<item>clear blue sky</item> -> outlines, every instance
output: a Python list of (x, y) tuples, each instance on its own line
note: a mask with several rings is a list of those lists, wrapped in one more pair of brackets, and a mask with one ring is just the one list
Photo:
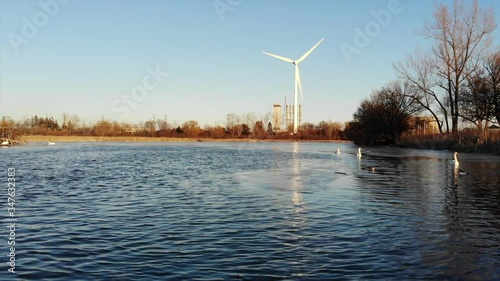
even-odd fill
[[(293, 101), (293, 65), (262, 55), (262, 51), (297, 59), (324, 36), (324, 41), (300, 66), (304, 92), (303, 107), (303, 121), (316, 123), (322, 120), (343, 121), (350, 120), (360, 101), (376, 89), (396, 78), (392, 68), (393, 63), (404, 58), (418, 46), (425, 48), (430, 43), (414, 32), (422, 28), (426, 19), (431, 20), (435, 1), (420, 1), (400, 0), (401, 12), (391, 15), (390, 23), (370, 38), (369, 44), (347, 60), (341, 49), (342, 42), (354, 46), (355, 28), (365, 29), (366, 25), (375, 20), (372, 13), (387, 9), (391, 0), (323, 1), (298, 0), (282, 1), (258, 0), (225, 0), (211, 1), (179, 0), (173, 1), (153, 0), (145, 1), (123, 0), (72, 0), (65, 4), (49, 0), (30, 1), (2, 0), (0, 4), (1, 17), (0, 21), (0, 114), (19, 120), (35, 114), (59, 118), (63, 112), (74, 113), (93, 123), (103, 117), (111, 120), (137, 122), (167, 115), (170, 121), (182, 122), (191, 119), (198, 120), (201, 125), (218, 123), (225, 125), (226, 113), (271, 112), (273, 102)], [(134, 88), (142, 85), (145, 78), (150, 88), (142, 101), (132, 101), (137, 107), (126, 106), (130, 111), (125, 115), (120, 97), (131, 94)], [(148, 78), (148, 67), (154, 69), (158, 66), (161, 72), (169, 72), (168, 77), (160, 77), (161, 83), (152, 88), (155, 81)], [(500, 0), (485, 0), (479, 2), (483, 8), (493, 6), (499, 23)], [(38, 31), (24, 34), (29, 24), (33, 24)], [(500, 30), (495, 30), (495, 45), (500, 45)], [(214, 3), (219, 3), (221, 8), (230, 7), (227, 11), (217, 12)], [(57, 3), (45, 9), (39, 3)]]

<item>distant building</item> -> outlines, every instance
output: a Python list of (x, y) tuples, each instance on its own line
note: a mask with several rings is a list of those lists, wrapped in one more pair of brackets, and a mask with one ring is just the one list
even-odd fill
[(277, 103), (276, 102), (273, 106), (273, 130), (276, 131), (281, 131), (283, 125), (281, 104)]
[(492, 125), (487, 128), (490, 130), (500, 130), (500, 126), (499, 126), (495, 124)]
[(411, 116), (409, 121), (410, 125), (410, 130), (412, 134), (417, 135), (434, 134), (439, 133), (439, 126), (434, 117), (430, 116)]
[[(292, 105), (286, 105), (285, 113), (286, 117), (286, 128), (293, 127), (294, 117), (294, 106)], [(298, 123), (297, 127), (300, 127), (302, 118), (302, 106), (300, 105), (298, 105)]]
[[(273, 130), (277, 132), (278, 131), (287, 131), (293, 127), (294, 117), (294, 106), (287, 103), (287, 99), (285, 96), (284, 106), (284, 110), (283, 112), (281, 104), (277, 103), (273, 103)], [(300, 127), (302, 120), (302, 105), (298, 105), (298, 123), (297, 127)]]

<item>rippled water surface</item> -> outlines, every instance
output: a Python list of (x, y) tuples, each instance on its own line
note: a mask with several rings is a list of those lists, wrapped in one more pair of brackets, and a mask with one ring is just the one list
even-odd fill
[[(164, 143), (160, 144), (78, 143), (58, 143), (53, 146), (34, 144), (0, 150), (5, 190), (8, 166), (16, 169), (16, 217), (16, 277), (20, 280), (414, 280), (500, 280), (500, 158), (491, 156), (459, 154), (460, 168), (470, 173), (461, 177), (449, 163), (452, 153), (386, 148), (365, 148), (361, 160), (355, 156), (356, 147), (350, 144), (302, 143)], [(6, 265), (8, 228), (2, 227), (4, 261)], [(3, 265), (0, 279), (8, 276), (7, 267)], [(7, 206), (3, 204), (2, 216), (6, 218)], [(340, 156), (334, 153), (338, 145), (341, 150)]]

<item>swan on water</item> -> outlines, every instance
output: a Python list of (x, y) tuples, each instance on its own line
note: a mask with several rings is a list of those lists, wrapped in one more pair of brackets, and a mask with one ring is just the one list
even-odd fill
[(468, 175), (468, 172), (464, 171), (461, 169), (459, 169), (459, 175), (461, 176)]
[(5, 146), (9, 145), (9, 143), (6, 139), (6, 141), (4, 141), (0, 144), (3, 146)]
[(48, 142), (48, 145), (55, 145), (55, 143), (53, 142)]
[(458, 155), (458, 152), (454, 152), (454, 160), (452, 160), (450, 161), (450, 165), (454, 165), (456, 169), (457, 168), (459, 167)]
[(338, 147), (336, 152), (335, 153), (335, 154), (340, 155), (340, 148)]
[(356, 154), (358, 158), (361, 158), (362, 156), (361, 152), (361, 148), (358, 148), (358, 150), (357, 154)]

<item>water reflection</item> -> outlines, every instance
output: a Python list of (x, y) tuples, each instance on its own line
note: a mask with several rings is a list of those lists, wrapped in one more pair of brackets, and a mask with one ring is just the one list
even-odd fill
[[(304, 188), (303, 181), (301, 175), (301, 163), (300, 144), (295, 141), (292, 145), (292, 150), (293, 154), (291, 160), (291, 168), (293, 177), (291, 189), (292, 193), (293, 193), (292, 198), (294, 216), (292, 224), (295, 229), (299, 230), (304, 223), (304, 219), (301, 215), (305, 210), (305, 205), (303, 201), (303, 197), (302, 193)], [(300, 238), (299, 236), (295, 238)]]
[[(363, 205), (367, 204), (370, 215), (376, 219), (379, 210), (388, 210), (397, 217), (397, 226), (383, 222), (395, 233), (415, 233), (414, 240), (403, 243), (408, 249), (424, 247), (426, 251), (421, 256), (423, 263), (431, 265), (444, 262), (446, 264), (438, 274), (442, 278), (460, 278), (480, 275), (489, 279), (499, 272), (491, 269), (495, 266), (492, 256), (500, 257), (499, 239), (493, 233), (499, 230), (499, 199), (498, 195), (499, 175), (490, 170), (500, 168), (498, 163), (469, 163), (464, 159), (460, 164), (476, 173), (461, 176), (459, 170), (448, 165), (448, 160), (405, 157), (379, 156), (370, 158), (365, 155), (362, 166), (369, 162), (375, 163), (385, 169), (373, 177), (361, 174), (357, 178), (362, 196)], [(478, 268), (484, 269), (483, 273), (478, 273)], [(491, 252), (492, 246), (498, 250)], [(390, 241), (387, 246), (391, 247)], [(488, 221), (487, 225), (482, 223)], [(360, 165), (358, 160), (358, 170)]]
[(292, 201), (297, 208), (296, 207), (295, 211), (296, 214), (303, 210), (302, 194), (299, 192), (294, 192), (292, 197)]
[[(500, 160), (473, 155), (461, 155), (461, 167), (470, 174), (462, 177), (447, 164), (451, 153), (375, 148), (367, 149), (362, 159), (356, 158), (354, 145), (308, 144), (301, 143), (217, 144), (197, 143), (193, 144), (114, 144), (74, 147), (31, 147), (1, 150), (10, 163), (14, 159), (19, 162), (19, 202), (23, 202), (22, 219), (23, 235), (19, 237), (19, 267), (23, 269), (18, 278), (25, 280), (44, 280), (67, 277), (76, 280), (130, 280), (204, 280), (409, 280), (500, 280), (500, 188)], [(338, 145), (343, 155), (333, 154)], [(376, 172), (370, 171), (367, 167), (376, 167)], [(138, 262), (130, 266), (131, 259)]]
[(296, 192), (300, 191), (302, 189), (301, 174), (300, 176), (301, 170), (301, 163), (300, 148), (299, 143), (294, 142), (292, 145), (292, 152), (291, 165), (293, 178), (292, 185), (292, 190)]

